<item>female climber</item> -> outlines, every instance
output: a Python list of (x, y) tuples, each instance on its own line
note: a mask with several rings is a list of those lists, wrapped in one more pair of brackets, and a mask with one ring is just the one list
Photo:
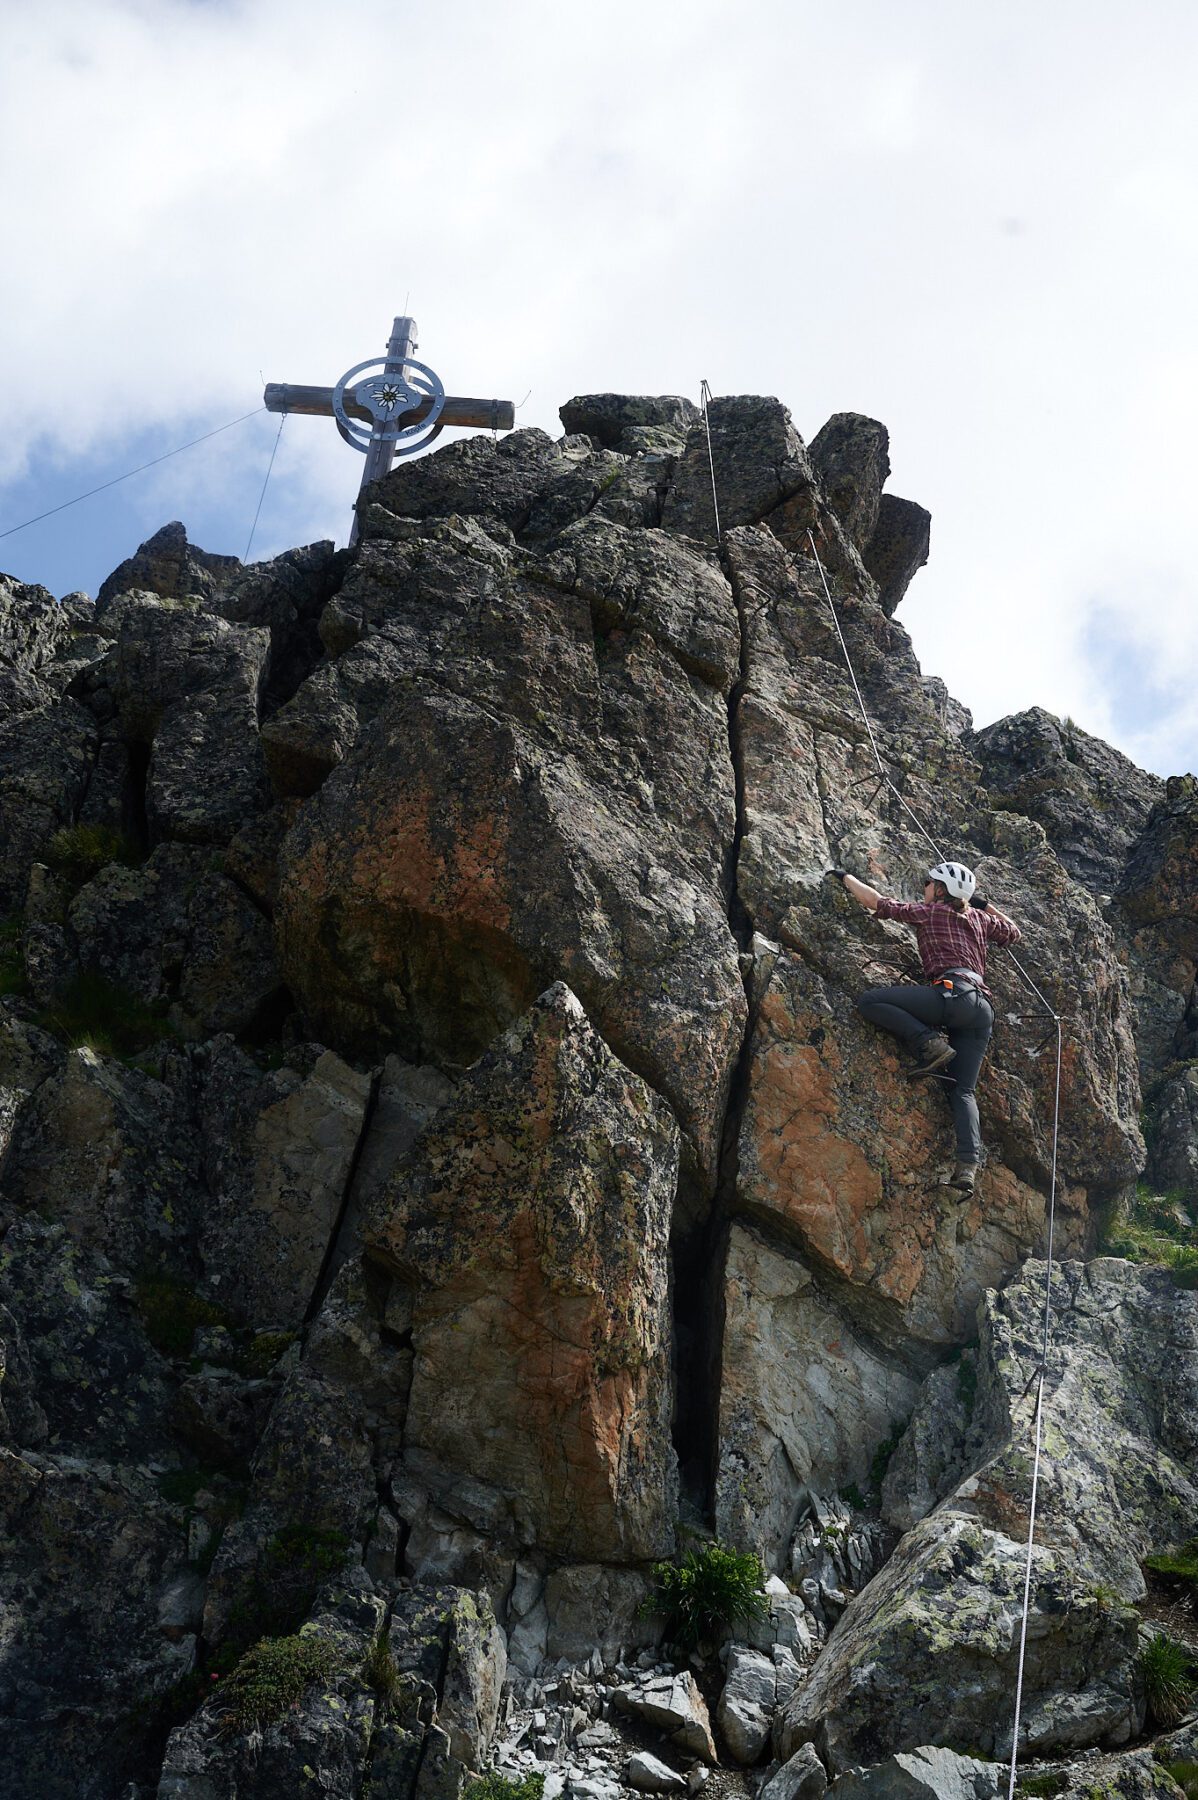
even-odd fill
[(864, 1018), (908, 1042), (918, 1053), (919, 1065), (910, 1073), (917, 1077), (944, 1074), (956, 1132), (956, 1165), (948, 1185), (966, 1195), (973, 1193), (982, 1149), (975, 1086), (992, 1031), (993, 1013), (985, 980), (987, 947), (1012, 945), (1022, 937), (1018, 925), (977, 894), (975, 874), (959, 862), (940, 862), (928, 871), (922, 903), (890, 899), (843, 870), (831, 870), (854, 900), (881, 919), (892, 919), (914, 927), (927, 985), (908, 984), (869, 989), (856, 1002)]

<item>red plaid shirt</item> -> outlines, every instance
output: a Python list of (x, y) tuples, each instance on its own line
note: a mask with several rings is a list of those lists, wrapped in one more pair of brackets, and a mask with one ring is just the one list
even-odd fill
[(1014, 922), (968, 906), (961, 914), (943, 902), (905, 902), (881, 896), (876, 909), (877, 918), (897, 920), (914, 928), (925, 975), (932, 982), (951, 969), (967, 969), (977, 974), (984, 993), (987, 948), (989, 944), (1004, 946), (1017, 942), (1022, 934)]

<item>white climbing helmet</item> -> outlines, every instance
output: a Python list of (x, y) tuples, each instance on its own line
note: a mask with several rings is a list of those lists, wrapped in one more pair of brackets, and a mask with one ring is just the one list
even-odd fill
[(928, 879), (942, 883), (952, 897), (967, 901), (975, 891), (977, 884), (973, 872), (963, 864), (948, 862), (942, 862), (937, 864), (928, 871)]

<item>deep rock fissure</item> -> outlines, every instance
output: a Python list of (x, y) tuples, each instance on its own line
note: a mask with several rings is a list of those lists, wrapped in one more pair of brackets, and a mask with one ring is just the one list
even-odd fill
[(742, 601), (722, 550), (719, 558), (736, 607), (740, 641), (739, 674), (728, 695), (728, 742), (734, 780), (735, 820), (725, 873), (728, 924), (739, 950), (747, 1007), (745, 1026), (731, 1075), (721, 1128), (713, 1197), (690, 1232), (675, 1244), (672, 1294), (677, 1365), (674, 1436), (685, 1496), (707, 1520), (712, 1520), (719, 1449), (719, 1421), (725, 1311), (723, 1273), (729, 1233), (728, 1222), (735, 1209), (741, 1125), (748, 1099), (752, 1040), (757, 1015), (749, 957), (754, 924), (739, 891), (738, 866), (746, 825), (744, 761), (740, 738), (739, 705), (749, 680), (747, 627)]
[(350, 1161), (335, 1223), (331, 1232), (319, 1273), (304, 1318), (305, 1328), (312, 1324), (325, 1300), (337, 1269), (340, 1265), (338, 1258), (358, 1171), (370, 1133), (376, 1111), (381, 1085), (382, 1069), (377, 1067), (372, 1073), (370, 1089), (364, 1110), (362, 1122)]

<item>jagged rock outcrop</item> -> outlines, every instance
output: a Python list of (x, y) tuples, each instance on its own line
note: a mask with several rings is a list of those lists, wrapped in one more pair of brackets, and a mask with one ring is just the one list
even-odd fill
[[(1024, 1692), (1024, 1745), (1033, 1753), (1128, 1741), (1144, 1722), (1137, 1665), (1139, 1618), (1134, 1605), (1146, 1591), (1139, 1561), (1158, 1545), (1188, 1538), (1198, 1527), (1198, 1412), (1191, 1375), (1198, 1346), (1198, 1298), (1177, 1288), (1167, 1273), (1104, 1259), (1059, 1267), (1047, 1359), (1037, 1549), (1034, 1555)], [(939, 1488), (954, 1459), (940, 1450), (931, 1492), (940, 1503), (909, 1531), (884, 1569), (847, 1609), (811, 1676), (786, 1708), (778, 1739), (782, 1755), (813, 1739), (831, 1772), (939, 1740), (986, 1755), (1009, 1754), (1014, 1664), (1018, 1649), (1031, 1469), (1029, 1376), (1039, 1361), (1045, 1266), (1034, 1261), (1001, 1296), (987, 1295), (980, 1318), (976, 1406), (963, 1434), (969, 1472), (946, 1493)]]
[(917, 503), (882, 493), (873, 534), (864, 549), (863, 558), (867, 571), (878, 585), (880, 605), (887, 616), (892, 616), (918, 570), (926, 564), (930, 551), (931, 515)]
[[(473, 523), (437, 525), (414, 543), (369, 538), (361, 564), (370, 589), (355, 603), (363, 637), (338, 659), (336, 679), (353, 722), (339, 737), (342, 757), (283, 844), (276, 920), (289, 984), (318, 1028), (359, 1049), (378, 1043), (452, 1071), (469, 1062), (554, 979), (566, 979), (621, 1057), (665, 1092), (681, 1120), (704, 1184), (713, 1183), (718, 1131), (746, 1009), (723, 883), (736, 806), (724, 698), (736, 664), (736, 608), (719, 572), (646, 529), (631, 546), (620, 528), (592, 514), (547, 561), (524, 559)], [(313, 690), (327, 681), (319, 672), (268, 728), (277, 769), (281, 733), (323, 703)], [(317, 749), (305, 738), (301, 766), (319, 772)], [(608, 560), (609, 590), (597, 594), (596, 565)], [(352, 685), (369, 666), (374, 688)], [(448, 504), (433, 487), (426, 504)]]
[(1146, 1069), (1159, 1068), (1174, 1058), (1198, 1055), (1198, 777), (1187, 775), (1169, 779), (1130, 855), (1116, 891), (1116, 906), (1131, 936), (1130, 962), (1137, 1013), (1141, 1059)]
[(812, 1270), (742, 1227), (734, 1226), (725, 1267), (725, 1326), (719, 1402), (719, 1463), (714, 1506), (719, 1537), (758, 1552), (767, 1567), (789, 1571), (791, 1543), (808, 1491), (833, 1492), (850, 1485), (865, 1487), (876, 1448), (911, 1414), (919, 1388), (919, 1373), (887, 1356), (854, 1318), (822, 1289)]
[(200, 1040), (224, 1031), (262, 1039), (277, 1025), (286, 1004), (270, 924), (241, 888), (212, 865), (211, 855), (201, 847), (167, 842), (160, 845), (140, 867), (110, 862), (79, 890), (65, 911), (72, 954), (70, 968), (99, 977), (150, 1004), (165, 1003), (179, 1029)]
[(1074, 724), (1037, 707), (1003, 719), (975, 734), (971, 743), (980, 760), (983, 781), (1000, 802), (1041, 823), (1054, 850), (1071, 876), (1095, 893), (1112, 893), (1120, 882), (1127, 860), (1165, 786), (1157, 777), (1139, 770), (1128, 758)]
[(150, 592), (167, 599), (212, 600), (226, 581), (241, 565), (236, 557), (210, 554), (189, 543), (185, 526), (179, 521), (172, 521), (139, 546), (135, 554), (120, 564), (102, 583), (97, 596), (100, 609), (117, 596), (134, 591)]
[[(684, 1782), (685, 1758), (780, 1759), (766, 1796), (987, 1793), (1008, 1712), (1027, 1505), (1026, 1383), (1038, 1354), (1040, 1251), (1055, 1165), (1057, 1250), (1079, 1257), (1144, 1167), (1141, 1079), (1154, 1180), (1181, 1221), (1198, 1164), (1194, 780), (1158, 784), (1086, 734), (1036, 711), (976, 733), (892, 616), (929, 546), (929, 515), (885, 492), (888, 434), (875, 419), (838, 413), (806, 447), (778, 400), (590, 395), (563, 407), (564, 439), (529, 430), (462, 441), (398, 468), (362, 498), (354, 552), (319, 543), (247, 569), (165, 527), (104, 583), (97, 605), (0, 582), (0, 952), (0, 1439), (7, 1557), (0, 1575), (0, 1735), (13, 1800), (127, 1800), (129, 1786), (181, 1800), (323, 1792), (450, 1800), (491, 1751), (505, 1666), (558, 1709), (512, 1756), (604, 1750), (589, 1800), (612, 1800), (631, 1765), (622, 1732), (665, 1729), (636, 1779)], [(1198, 1530), (1194, 1299), (1157, 1273), (1103, 1260), (1058, 1273), (1026, 1703), (1033, 1752), (1118, 1747), (1122, 1780), (1140, 1783), (1139, 1557)], [(891, 892), (918, 892), (928, 850), (914, 812), (1022, 925), (1035, 998), (1007, 955), (990, 962), (999, 1026), (980, 1089), (988, 1162), (969, 1202), (938, 1185), (948, 1112), (854, 1010), (859, 991), (912, 969), (910, 936), (855, 909), (823, 873), (848, 866)], [(766, 1563), (768, 1612), (727, 1646), (714, 1732), (697, 1686), (652, 1662), (610, 1669), (663, 1630), (643, 1609), (652, 1569), (700, 1520)], [(300, 1635), (322, 1670), (279, 1719), (232, 1725), (221, 1682), (256, 1641)], [(80, 1007), (95, 995), (137, 1027), (121, 1056)], [(1054, 1145), (1055, 1010), (1065, 1015), (1061, 1128)]]
[(560, 408), (561, 422), (567, 435), (588, 435), (597, 445), (626, 455), (647, 454), (677, 454), (683, 449), (687, 434), (699, 417), (699, 411), (690, 400), (679, 396), (627, 396), (615, 394), (598, 394), (577, 397)]
[(23, 904), (30, 866), (42, 857), (56, 833), (73, 822), (84, 799), (98, 744), (97, 728), (87, 712), (71, 700), (57, 701), (46, 695), (44, 704), (20, 710), (0, 722), (0, 911), (8, 915)]
[(873, 538), (878, 525), (883, 486), (890, 472), (888, 431), (879, 422), (853, 413), (840, 413), (828, 420), (810, 444), (809, 456), (827, 500), (853, 544), (863, 554)]

